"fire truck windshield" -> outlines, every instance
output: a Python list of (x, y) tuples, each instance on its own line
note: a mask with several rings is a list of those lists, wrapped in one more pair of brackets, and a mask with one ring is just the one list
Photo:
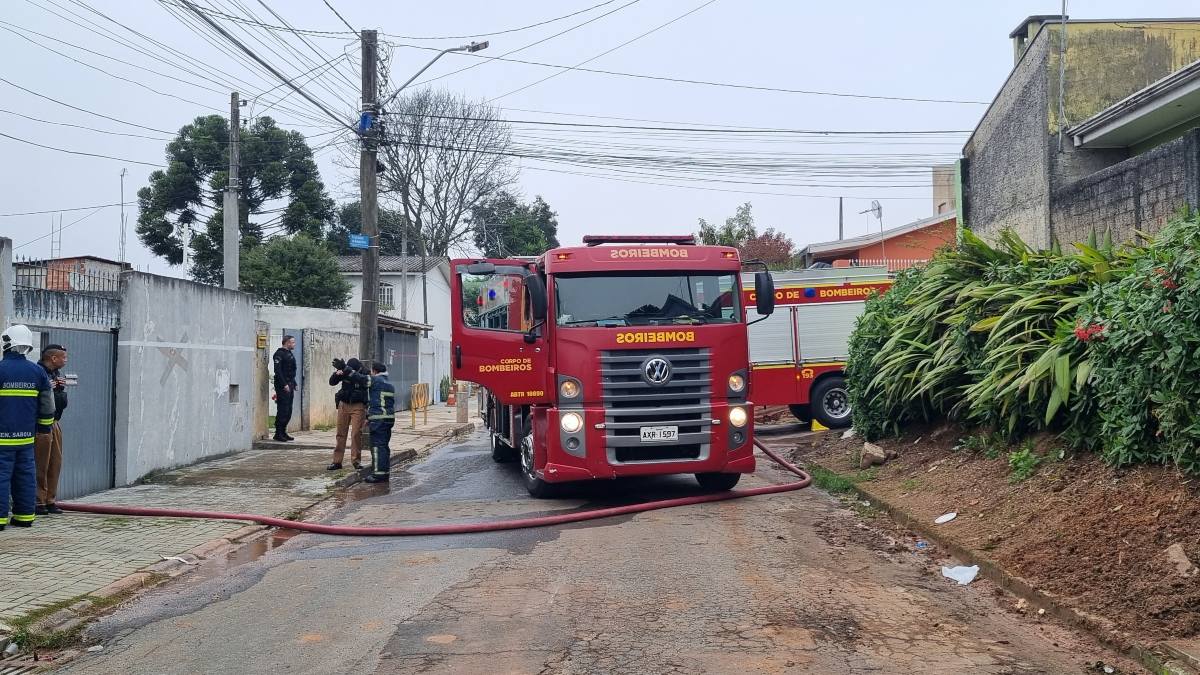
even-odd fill
[(736, 323), (741, 321), (740, 294), (737, 290), (736, 275), (713, 273), (681, 273), (673, 271), (665, 273), (644, 272), (596, 275), (561, 275), (554, 278), (555, 300), (555, 318), (557, 325), (569, 327), (615, 327), (641, 325)]

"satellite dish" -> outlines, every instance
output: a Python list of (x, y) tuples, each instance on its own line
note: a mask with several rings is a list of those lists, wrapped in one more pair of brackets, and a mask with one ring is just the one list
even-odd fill
[(873, 200), (871, 203), (870, 212), (876, 219), (881, 220), (882, 218), (882, 206), (878, 200)]

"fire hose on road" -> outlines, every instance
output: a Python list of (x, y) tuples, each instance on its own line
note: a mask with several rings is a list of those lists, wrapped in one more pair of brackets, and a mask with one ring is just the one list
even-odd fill
[(264, 525), (322, 534), (350, 536), (420, 536), (479, 533), (565, 524), (638, 513), (661, 509), (793, 491), (808, 487), (813, 480), (806, 472), (786, 460), (756, 439), (755, 444), (765, 455), (788, 471), (800, 477), (796, 482), (711, 494), (659, 500), (637, 504), (572, 513), (488, 522), (432, 525), (396, 526), (349, 526), (304, 522), (259, 515), (197, 510), (173, 509), (59, 502), (59, 507), (68, 511), (127, 516), (194, 518), (252, 522)]

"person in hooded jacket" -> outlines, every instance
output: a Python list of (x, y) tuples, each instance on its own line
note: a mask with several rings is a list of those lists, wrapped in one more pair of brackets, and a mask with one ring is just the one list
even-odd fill
[(51, 382), (45, 370), (38, 364), (27, 359), (26, 355), (33, 350), (33, 334), (25, 325), (13, 325), (0, 336), (3, 354), (0, 364), (0, 531), (10, 524), (20, 527), (31, 527), (35, 521), (36, 491), (35, 434), (49, 434), (54, 423), (55, 405)]

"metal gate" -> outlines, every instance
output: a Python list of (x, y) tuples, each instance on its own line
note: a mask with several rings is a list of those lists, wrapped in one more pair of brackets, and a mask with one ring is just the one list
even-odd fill
[(396, 388), (396, 410), (408, 410), (411, 406), (411, 385), (419, 383), (419, 337), (414, 334), (383, 331), (381, 340), (383, 361), (388, 367), (389, 380)]
[(67, 348), (68, 362), (62, 373), (77, 377), (77, 383), (67, 386), (68, 406), (60, 422), (63, 444), (63, 463), (57, 498), (67, 500), (114, 487), (114, 402), (115, 334), (111, 332), (30, 327), (40, 333), (41, 345), (59, 344)]

